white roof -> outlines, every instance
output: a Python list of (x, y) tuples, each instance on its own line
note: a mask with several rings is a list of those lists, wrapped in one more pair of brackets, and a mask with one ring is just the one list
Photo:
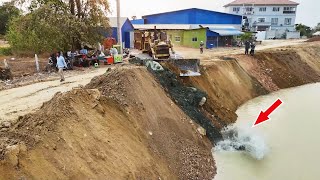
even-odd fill
[(316, 36), (320, 36), (320, 31), (317, 32), (312, 35)]
[(245, 33), (242, 32), (238, 29), (233, 26), (220, 26), (208, 25), (206, 26), (201, 26), (207, 28), (211, 31), (217, 33), (221, 36), (237, 36)]

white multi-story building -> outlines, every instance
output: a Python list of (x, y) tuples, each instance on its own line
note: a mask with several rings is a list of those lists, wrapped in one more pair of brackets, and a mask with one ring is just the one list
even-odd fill
[(256, 31), (266, 31), (270, 34), (274, 34), (274, 37), (279, 38), (284, 35), (285, 35), (289, 32), (295, 32), (295, 23), (298, 3), (288, 0), (236, 0), (224, 6), (226, 8), (226, 12), (234, 14), (242, 15), (244, 20), (244, 25), (251, 30)]

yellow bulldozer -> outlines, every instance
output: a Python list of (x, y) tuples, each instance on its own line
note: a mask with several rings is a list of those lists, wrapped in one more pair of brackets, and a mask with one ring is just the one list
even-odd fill
[[(157, 31), (156, 27), (152, 30), (142, 30), (134, 35), (136, 36), (134, 37), (138, 37), (135, 41), (135, 48), (139, 49), (143, 51), (143, 53), (147, 53), (151, 56), (154, 61), (165, 61), (169, 62), (179, 69), (180, 71), (180, 76), (200, 76), (200, 60), (198, 59), (192, 59), (176, 58), (175, 52), (173, 48), (173, 44), (172, 44), (170, 39), (167, 38), (167, 36), (166, 32), (158, 30)], [(174, 58), (171, 58), (171, 55), (174, 55)]]
[(172, 45), (170, 40), (167, 40), (166, 34), (163, 32), (155, 30), (142, 30), (140, 31), (135, 33), (135, 48), (138, 49), (142, 50), (143, 53), (147, 53), (155, 60), (165, 60), (170, 58), (170, 48), (173, 54), (174, 53), (173, 49), (173, 45)]

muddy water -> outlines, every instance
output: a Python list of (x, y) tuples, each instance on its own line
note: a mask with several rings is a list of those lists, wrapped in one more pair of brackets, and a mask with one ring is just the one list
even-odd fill
[[(251, 138), (250, 142), (255, 149), (255, 153), (262, 153), (264, 158), (258, 161), (252, 153), (242, 152), (237, 152), (230, 150), (222, 150), (216, 149), (214, 153), (218, 169), (218, 173), (214, 180), (312, 180), (316, 180), (320, 179), (319, 163), (320, 157), (320, 84), (312, 84), (304, 86), (280, 91), (267, 96), (257, 98), (250, 101), (238, 109), (237, 113), (239, 117), (235, 127), (240, 128), (238, 133), (244, 136), (257, 137), (259, 138)], [(272, 119), (268, 122), (253, 128), (252, 125), (260, 111), (268, 108), (278, 97), (285, 103), (269, 117)]]

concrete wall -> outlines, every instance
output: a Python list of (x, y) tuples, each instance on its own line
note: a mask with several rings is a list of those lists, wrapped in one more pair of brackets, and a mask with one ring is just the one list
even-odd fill
[[(257, 33), (256, 36), (257, 40), (260, 41), (267, 39), (270, 39), (266, 37), (268, 36), (267, 35), (266, 31), (261, 31)], [(270, 34), (271, 36), (273, 35), (271, 34)]]
[[(283, 29), (279, 29), (281, 30), (272, 30), (266, 31), (266, 39), (271, 39), (275, 38), (280, 39), (286, 38), (286, 34), (289, 33), (290, 33)], [(295, 33), (297, 32), (292, 32)]]
[(287, 32), (286, 35), (286, 39), (300, 39), (300, 32)]
[[(183, 41), (183, 45), (189, 47), (195, 48), (199, 48), (200, 46), (200, 42), (203, 41), (205, 45), (206, 43), (206, 29), (199, 29), (195, 30), (188, 30), (184, 31)], [(193, 42), (192, 39), (193, 38), (197, 37), (197, 41)]]

